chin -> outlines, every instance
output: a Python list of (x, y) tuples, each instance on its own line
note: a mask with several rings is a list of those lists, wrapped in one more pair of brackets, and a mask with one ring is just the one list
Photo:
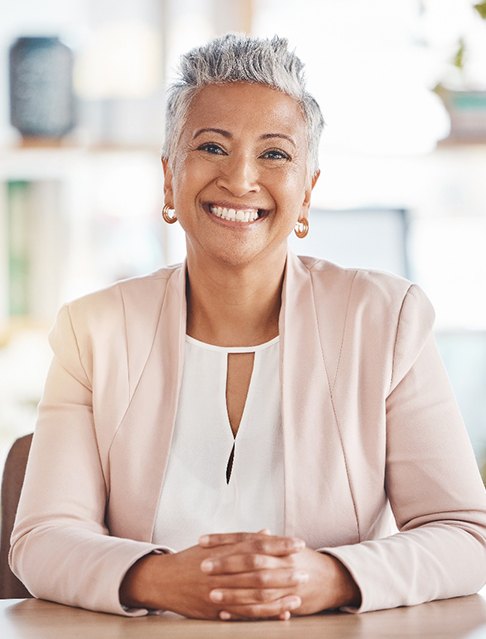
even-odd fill
[(257, 258), (254, 254), (248, 255), (239, 254), (236, 252), (228, 252), (215, 256), (215, 260), (219, 262), (227, 267), (237, 268), (238, 267), (245, 267), (255, 262)]

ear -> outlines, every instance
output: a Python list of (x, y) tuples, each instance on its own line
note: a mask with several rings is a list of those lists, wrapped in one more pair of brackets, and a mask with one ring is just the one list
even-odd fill
[(168, 204), (172, 209), (174, 203), (172, 183), (173, 179), (173, 175), (167, 158), (163, 157), (161, 159), (164, 175), (164, 194), (165, 204)]
[(304, 217), (308, 217), (308, 212), (310, 207), (312, 190), (313, 190), (318, 179), (320, 175), (320, 170), (317, 170), (312, 176), (310, 182), (306, 187), (304, 194), (304, 198), (302, 208), (302, 214)]

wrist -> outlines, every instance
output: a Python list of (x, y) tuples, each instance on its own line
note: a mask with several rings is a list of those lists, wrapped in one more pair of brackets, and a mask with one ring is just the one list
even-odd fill
[(165, 571), (161, 569), (161, 564), (171, 556), (167, 554), (149, 554), (142, 557), (138, 560), (129, 568), (124, 577), (120, 586), (119, 593), (120, 603), (124, 606), (130, 608), (137, 608), (160, 609), (160, 591), (162, 590), (155, 585)]
[(359, 607), (361, 603), (361, 592), (357, 584), (349, 571), (341, 561), (332, 555), (325, 554), (331, 560), (332, 564), (333, 579), (335, 598), (335, 602), (332, 607), (338, 608), (345, 607)]

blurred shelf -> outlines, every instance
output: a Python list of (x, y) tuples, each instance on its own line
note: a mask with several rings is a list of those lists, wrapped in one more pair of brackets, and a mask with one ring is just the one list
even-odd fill
[(84, 144), (68, 139), (60, 139), (25, 138), (14, 144), (0, 144), (0, 150), (11, 152), (35, 150), (72, 151), (70, 150), (93, 151), (97, 152), (106, 150), (111, 151), (125, 152), (138, 151), (148, 151), (155, 152), (160, 151), (160, 146), (144, 144), (136, 144), (132, 145), (108, 143)]
[(58, 145), (53, 142), (44, 141), (40, 142), (0, 146), (0, 180), (24, 178), (28, 179), (56, 177), (63, 177), (73, 169), (74, 165), (96, 158), (119, 158), (129, 162), (130, 159), (144, 157), (158, 163), (161, 151), (159, 147), (151, 146), (88, 145), (84, 146), (64, 143)]
[(22, 317), (9, 318), (0, 324), (0, 349), (6, 347), (15, 337), (24, 333), (27, 331), (45, 334), (50, 330), (52, 323), (40, 321), (28, 316), (20, 316)]

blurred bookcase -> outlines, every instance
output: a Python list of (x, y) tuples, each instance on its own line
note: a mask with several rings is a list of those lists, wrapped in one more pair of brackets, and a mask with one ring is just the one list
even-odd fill
[(5, 207), (7, 249), (6, 270), (6, 299), (3, 304), (8, 318), (30, 317), (41, 321), (50, 317), (58, 302), (58, 293), (62, 276), (62, 267), (65, 260), (67, 221), (61, 206), (62, 182), (58, 180), (8, 180), (5, 185), (4, 197), (6, 198)]
[(158, 216), (161, 199), (161, 171), (159, 167), (157, 149), (139, 148), (20, 147), (0, 149), (0, 344), (16, 325), (50, 325), (61, 303), (122, 278), (157, 268), (163, 260), (163, 228)]

